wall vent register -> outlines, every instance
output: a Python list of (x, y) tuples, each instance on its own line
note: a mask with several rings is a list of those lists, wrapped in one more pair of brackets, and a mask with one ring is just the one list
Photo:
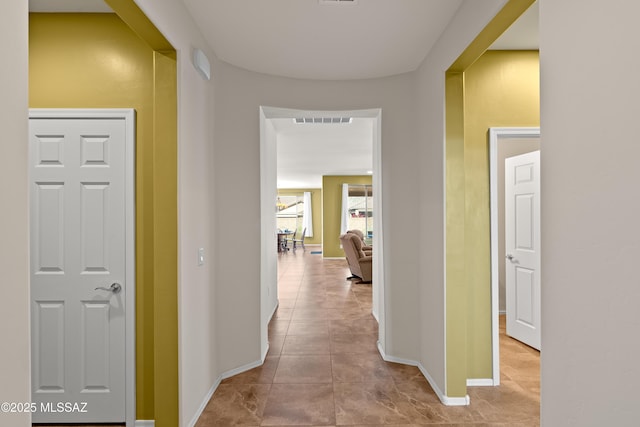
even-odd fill
[(333, 5), (344, 4), (342, 5), (350, 4), (352, 5), (357, 4), (358, 0), (319, 0), (319, 4), (324, 5)]
[(352, 117), (300, 117), (298, 118), (294, 118), (294, 122), (297, 124), (347, 124), (352, 122)]

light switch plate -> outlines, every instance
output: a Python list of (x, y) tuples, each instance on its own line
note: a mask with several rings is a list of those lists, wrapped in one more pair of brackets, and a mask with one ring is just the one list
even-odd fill
[(199, 248), (198, 251), (198, 266), (200, 266), (204, 265), (205, 258), (204, 257), (204, 248)]

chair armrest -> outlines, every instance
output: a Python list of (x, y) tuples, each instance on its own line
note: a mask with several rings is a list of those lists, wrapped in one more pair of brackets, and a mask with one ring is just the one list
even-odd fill
[(363, 263), (371, 263), (373, 257), (369, 255), (362, 257), (358, 259), (358, 262), (362, 264)]

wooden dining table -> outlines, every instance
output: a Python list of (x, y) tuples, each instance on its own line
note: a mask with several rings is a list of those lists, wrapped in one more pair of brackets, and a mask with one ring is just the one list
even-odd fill
[(280, 252), (284, 252), (288, 250), (287, 243), (287, 236), (289, 236), (293, 234), (293, 232), (289, 231), (278, 231), (277, 234), (277, 251)]

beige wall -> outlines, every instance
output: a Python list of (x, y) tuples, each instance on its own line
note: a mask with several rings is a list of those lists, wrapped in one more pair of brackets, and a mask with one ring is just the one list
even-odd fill
[[(0, 73), (0, 121), (2, 132), (0, 139), (0, 158), (4, 160), (0, 172), (0, 197), (3, 202), (0, 225), (0, 262), (2, 297), (0, 301), (0, 333), (3, 343), (0, 353), (0, 402), (31, 402), (30, 387), (30, 340), (28, 246), (28, 184), (27, 175), (28, 103), (28, 2), (7, 2), (2, 4), (0, 16), (0, 37), (9, 43), (4, 51)], [(29, 413), (0, 413), (0, 425), (23, 427), (31, 425)]]
[(640, 67), (640, 27), (637, 22), (640, 11), (640, 3), (633, 0), (618, 0), (599, 2), (540, 0), (541, 128), (542, 281), (541, 426), (638, 426), (638, 385), (640, 381), (640, 367), (638, 363), (640, 319), (640, 283), (637, 266), (640, 255), (640, 202), (638, 186), (640, 182), (640, 144), (636, 135), (639, 115), (640, 82), (634, 74)]
[(357, 81), (309, 81), (274, 77), (250, 72), (216, 60), (213, 67), (215, 77), (215, 123), (214, 164), (215, 200), (222, 206), (245, 206), (243, 210), (218, 209), (215, 225), (219, 247), (216, 268), (216, 286), (219, 304), (217, 308), (220, 318), (225, 319), (219, 342), (221, 367), (225, 371), (259, 359), (259, 312), (260, 274), (259, 265), (245, 262), (260, 257), (260, 245), (246, 245), (258, 236), (260, 173), (259, 117), (258, 110), (261, 105), (309, 110), (346, 110), (382, 108), (382, 174), (384, 178), (385, 216), (385, 248), (387, 283), (395, 283), (387, 295), (388, 315), (397, 316), (386, 344), (392, 354), (413, 359), (417, 357), (415, 336), (418, 316), (415, 300), (417, 273), (417, 240), (407, 242), (396, 229), (406, 221), (406, 211), (417, 212), (417, 186), (418, 162), (413, 154), (416, 150), (413, 75), (403, 75), (380, 79)]

